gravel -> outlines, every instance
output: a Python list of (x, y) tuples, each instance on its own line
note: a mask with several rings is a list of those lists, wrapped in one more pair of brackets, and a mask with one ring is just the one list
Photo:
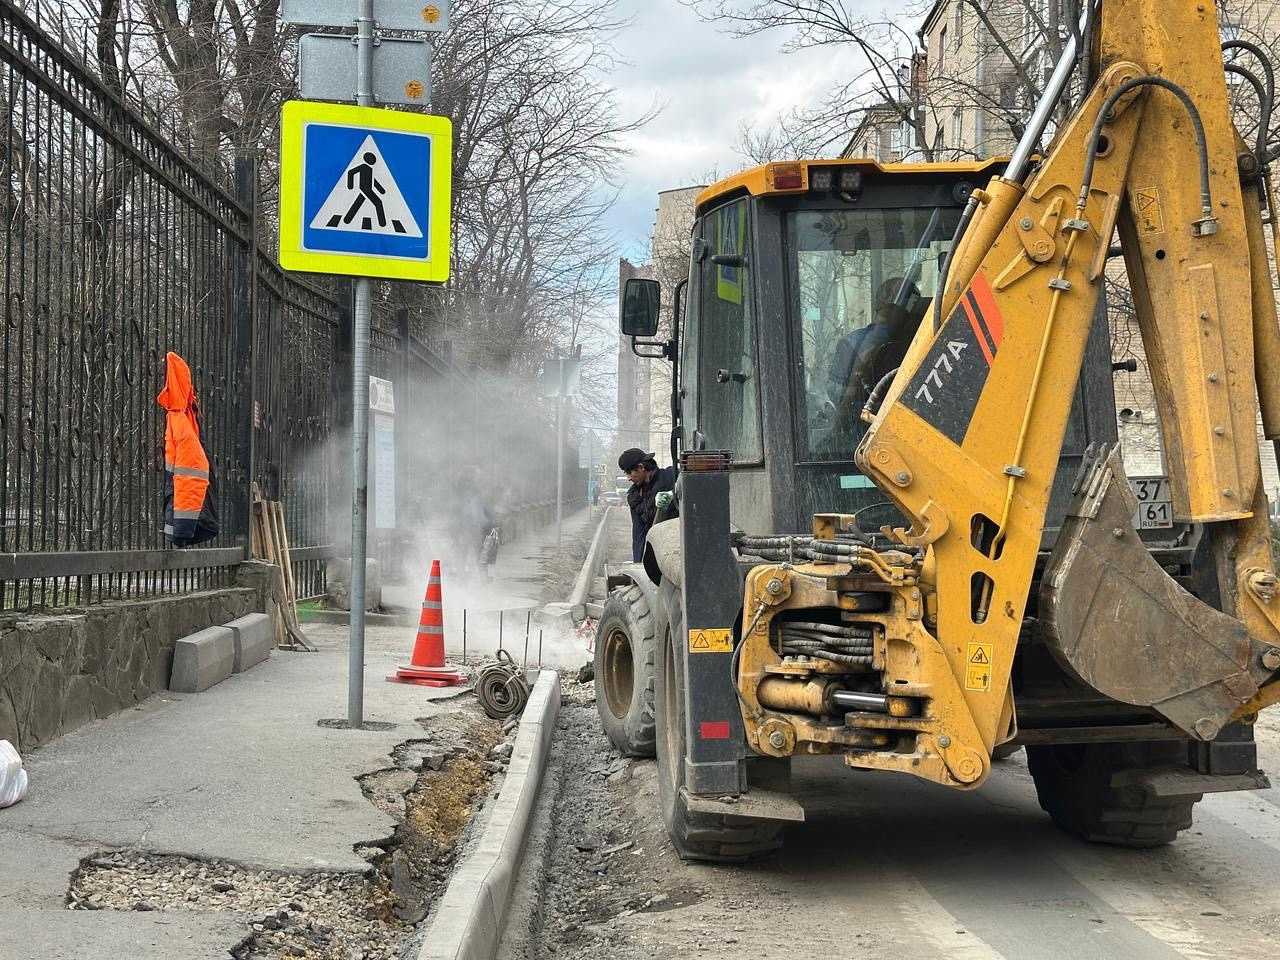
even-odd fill
[(372, 865), (367, 874), (322, 872), (296, 873), (252, 868), (230, 862), (117, 850), (85, 859), (73, 875), (66, 905), (74, 910), (225, 912), (244, 916), (248, 934), (230, 953), (238, 960), (300, 957), (315, 960), (398, 960), (403, 944), (446, 884), (473, 814), (498, 790), (511, 753), (499, 725), (485, 717), (471, 697), (450, 710), (419, 721), (425, 735), (399, 744), (392, 753), (393, 765), (357, 778), (367, 799), (398, 824), (392, 837), (358, 845), (355, 851)]
[(562, 784), (551, 811), (550, 852), (538, 884), (536, 913), (527, 919), (528, 933), (515, 938), (519, 943), (515, 954), (526, 960), (553, 958), (573, 960), (638, 960), (655, 956), (653, 943), (641, 940), (626, 919), (637, 914), (656, 913), (699, 902), (706, 897), (702, 887), (688, 884), (688, 874), (671, 849), (660, 822), (655, 823), (656, 799), (651, 796), (653, 762), (623, 758), (601, 732), (591, 685), (562, 677), (562, 705), (553, 760), (560, 770), (552, 775)]

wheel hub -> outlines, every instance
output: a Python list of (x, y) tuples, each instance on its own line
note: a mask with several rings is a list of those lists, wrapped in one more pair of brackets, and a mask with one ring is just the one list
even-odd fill
[(634, 681), (634, 667), (631, 643), (625, 631), (617, 628), (609, 631), (604, 640), (603, 662), (604, 668), (603, 684), (607, 705), (611, 713), (619, 719), (624, 718), (629, 711), (633, 695)]

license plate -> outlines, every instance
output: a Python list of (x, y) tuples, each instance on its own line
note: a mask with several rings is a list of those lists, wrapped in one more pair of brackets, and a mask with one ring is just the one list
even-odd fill
[(1138, 506), (1133, 519), (1134, 529), (1167, 529), (1173, 526), (1172, 504), (1168, 478), (1164, 477), (1129, 477), (1131, 488), (1138, 500)]

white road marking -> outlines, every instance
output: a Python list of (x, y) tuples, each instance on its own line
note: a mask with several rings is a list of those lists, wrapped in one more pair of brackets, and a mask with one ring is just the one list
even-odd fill
[(964, 923), (949, 911), (913, 876), (895, 872), (881, 876), (878, 885), (882, 893), (898, 906), (899, 913), (907, 925), (938, 949), (941, 955), (949, 960), (1006, 960), (1003, 956), (966, 927)]

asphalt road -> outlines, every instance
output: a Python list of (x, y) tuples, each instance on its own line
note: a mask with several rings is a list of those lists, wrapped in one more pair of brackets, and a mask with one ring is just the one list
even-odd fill
[[(1058, 831), (1039, 809), (1022, 753), (999, 765), (987, 785), (964, 795), (907, 777), (855, 772), (827, 760), (796, 764), (793, 783), (804, 792), (809, 821), (791, 829), (781, 855), (746, 867), (711, 867), (680, 862), (657, 825), (653, 762), (635, 762), (622, 774), (599, 734), (584, 690), (566, 711), (557, 767), (562, 786), (547, 810), (551, 849), (545, 863), (531, 866), (535, 916), (512, 919), (520, 935), (508, 935), (507, 958), (559, 957), (844, 958), (930, 958), (1032, 960), (1168, 960), (1172, 958), (1261, 958), (1275, 956), (1280, 917), (1275, 891), (1280, 872), (1280, 799), (1271, 792), (1212, 796), (1197, 806), (1195, 826), (1171, 846), (1145, 852), (1087, 845)], [(1280, 725), (1266, 717), (1259, 730), (1263, 767), (1280, 774)]]

